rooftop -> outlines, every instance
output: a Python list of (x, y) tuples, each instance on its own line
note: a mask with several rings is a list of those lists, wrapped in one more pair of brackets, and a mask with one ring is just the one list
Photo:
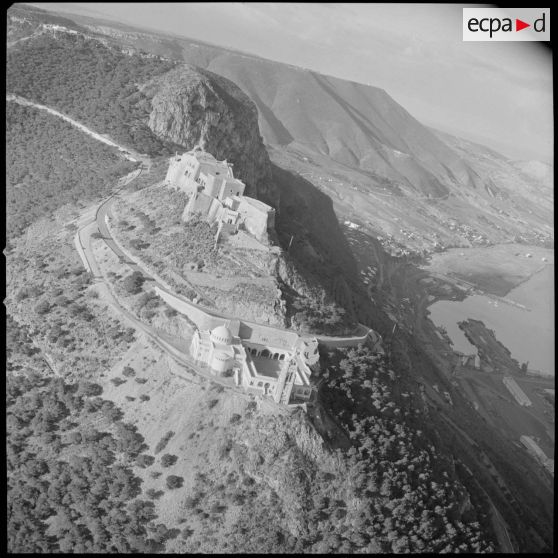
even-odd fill
[(241, 321), (238, 335), (241, 339), (252, 343), (290, 350), (293, 350), (299, 338), (297, 332), (291, 332), (272, 327)]
[(206, 175), (209, 175), (232, 178), (232, 171), (228, 165), (224, 162), (220, 162), (213, 160), (215, 161), (200, 161), (200, 172)]
[(257, 200), (248, 196), (242, 196), (242, 198), (241, 198), (244, 202), (249, 204), (258, 209), (261, 211), (274, 211), (274, 209), (270, 206), (259, 200)]
[(223, 325), (220, 325), (212, 330), (211, 335), (211, 339), (214, 343), (219, 344), (223, 344), (227, 345), (231, 343), (232, 339), (232, 335), (229, 329)]

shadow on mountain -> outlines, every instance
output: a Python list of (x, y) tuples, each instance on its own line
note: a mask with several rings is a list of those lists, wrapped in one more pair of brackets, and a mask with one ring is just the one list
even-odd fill
[[(273, 134), (273, 138), (266, 138), (268, 142), (280, 145), (287, 145), (295, 140), (290, 133), (280, 120), (277, 117), (271, 108), (266, 105), (255, 91), (247, 91), (252, 101), (256, 104), (260, 117), (265, 120), (268, 128)], [(260, 130), (262, 127), (260, 124)]]
[(358, 319), (358, 315), (354, 307), (352, 290), (350, 286), (356, 284), (357, 274), (357, 264), (334, 211), (332, 200), (311, 183), (295, 173), (285, 170), (272, 163), (273, 180), (280, 193), (280, 207), (276, 221), (276, 230), (281, 247), (285, 250), (296, 271), (309, 285), (318, 284), (334, 300)]
[(362, 131), (366, 137), (372, 138), (382, 144), (382, 142), (373, 128), (373, 126), (365, 116), (348, 102), (336, 93), (333, 88), (327, 85), (325, 77), (315, 72), (311, 72), (312, 77), (314, 78), (316, 82), (325, 92), (329, 96), (338, 104), (349, 117)]
[[(294, 172), (286, 170), (272, 163), (273, 180), (280, 193), (280, 208), (276, 221), (276, 230), (281, 247), (286, 251), (297, 273), (310, 285), (318, 284), (334, 300), (351, 314), (354, 320), (371, 327), (385, 337), (392, 334), (393, 323), (382, 308), (383, 298), (388, 297), (391, 289), (389, 284), (379, 287), (372, 298), (362, 283), (356, 259), (349, 243), (335, 213), (331, 198), (322, 192), (310, 182)], [(370, 243), (370, 256), (376, 260), (377, 265), (389, 270), (401, 265), (400, 260), (386, 253), (378, 240), (365, 232), (353, 231), (352, 235), (356, 238), (361, 237)], [(414, 264), (407, 262), (408, 268), (416, 271)]]

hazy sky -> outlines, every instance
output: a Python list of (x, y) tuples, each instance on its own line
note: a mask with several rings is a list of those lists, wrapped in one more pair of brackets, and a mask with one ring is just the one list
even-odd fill
[(473, 4), (391, 4), (219, 3), (99, 3), (81, 4), (33, 3), (39, 7), (105, 18), (167, 32), (253, 53), (263, 57), (312, 69), (330, 75), (381, 87), (423, 123), (487, 145), (512, 158), (552, 161), (553, 142), (552, 87), (552, 60), (549, 52), (536, 43), (522, 42), (462, 42), (462, 7)]

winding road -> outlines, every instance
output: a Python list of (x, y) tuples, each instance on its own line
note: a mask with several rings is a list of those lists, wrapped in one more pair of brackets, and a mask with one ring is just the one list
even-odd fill
[[(132, 313), (121, 305), (108, 280), (103, 274), (94, 256), (91, 244), (91, 235), (95, 232), (100, 231), (107, 246), (133, 270), (137, 270), (145, 276), (146, 272), (134, 262), (128, 259), (111, 237), (105, 222), (105, 218), (115, 195), (140, 174), (134, 170), (135, 176), (128, 175), (129, 180), (125, 180), (123, 185), (109, 197), (103, 201), (97, 209), (95, 216), (82, 225), (78, 231), (76, 237), (87, 263), (86, 268), (93, 276), (94, 282), (101, 291), (103, 299), (125, 319), (135, 329), (143, 332), (160, 349), (191, 374), (199, 376), (221, 385), (225, 388), (246, 395), (246, 390), (235, 387), (230, 379), (226, 379), (215, 376), (207, 370), (195, 365), (190, 359), (186, 357), (185, 353), (173, 345), (171, 338), (164, 340), (165, 334), (141, 321)], [(173, 372), (174, 374), (192, 382), (192, 378)], [(152, 277), (148, 276), (148, 280), (156, 281)]]

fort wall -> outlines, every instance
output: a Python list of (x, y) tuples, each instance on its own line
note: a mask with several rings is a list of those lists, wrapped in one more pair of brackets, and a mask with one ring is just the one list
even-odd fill
[(273, 215), (272, 221), (274, 221), (275, 210), (272, 208), (258, 201), (251, 198), (241, 197), (237, 210), (242, 217), (246, 230), (257, 238), (265, 238), (270, 227), (270, 215)]
[[(298, 332), (268, 326), (245, 320), (241, 320), (239, 335), (249, 343), (275, 346), (289, 351), (294, 345), (299, 337)], [(201, 330), (210, 330), (222, 323), (223, 319), (235, 319), (232, 317), (215, 311), (205, 310), (197, 305), (158, 287), (154, 286), (155, 292), (171, 307), (185, 315)], [(349, 347), (368, 342), (381, 351), (381, 337), (375, 332), (361, 325), (361, 332), (354, 336), (346, 337), (332, 337), (315, 335), (319, 343), (329, 347)]]

